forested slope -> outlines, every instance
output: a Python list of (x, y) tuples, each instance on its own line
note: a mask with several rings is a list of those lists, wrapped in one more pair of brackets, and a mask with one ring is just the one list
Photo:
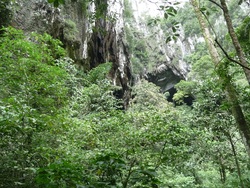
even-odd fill
[[(118, 17), (113, 20), (106, 15), (109, 6), (115, 5), (107, 1), (72, 1), (48, 0), (52, 5), (42, 1), (51, 10), (64, 10), (63, 6), (72, 6), (80, 2), (85, 10), (92, 9), (91, 2), (98, 6), (85, 19), (93, 19), (90, 33), (78, 33), (78, 26), (68, 21), (67, 28), (75, 31), (65, 38), (60, 35), (53, 36), (49, 29), (43, 32), (38, 28), (33, 28), (32, 32), (15, 24), (14, 20), (18, 11), (25, 11), (17, 2), (0, 1), (0, 23), (2, 27), (0, 34), (0, 187), (8, 188), (17, 187), (42, 187), (55, 188), (68, 187), (91, 188), (110, 188), (115, 187), (130, 188), (183, 187), (187, 188), (250, 187), (249, 145), (250, 141), (246, 135), (250, 125), (250, 89), (247, 77), (250, 44), (249, 33), (250, 20), (247, 11), (247, 1), (240, 6), (234, 1), (201, 1), (192, 0), (184, 6), (167, 2), (159, 8), (165, 13), (165, 17), (149, 18), (151, 32), (156, 27), (166, 31), (166, 41), (162, 41), (162, 47), (167, 42), (174, 44), (184, 38), (197, 38), (194, 48), (181, 60), (189, 64), (190, 69), (178, 84), (174, 83), (175, 94), (171, 97), (173, 102), (168, 102), (169, 93), (152, 83), (142, 77), (132, 80), (146, 68), (157, 67), (159, 52), (154, 57), (154, 51), (149, 51), (147, 41), (135, 40), (136, 33), (123, 33), (122, 22)], [(240, 46), (241, 56), (232, 39), (232, 33), (228, 32), (226, 22), (222, 21), (226, 17), (225, 6), (226, 4)], [(133, 20), (132, 11), (129, 11), (129, 1), (125, 1), (125, 20)], [(79, 49), (85, 49), (84, 44), (89, 44), (87, 56), (76, 56)], [(186, 97), (191, 97), (193, 101), (187, 106), (185, 102)], [(134, 69), (130, 69), (130, 60)], [(90, 43), (83, 42), (86, 38)], [(73, 48), (77, 43), (79, 48)], [(116, 35), (119, 30), (121, 35)], [(239, 122), (239, 111), (241, 118)]]

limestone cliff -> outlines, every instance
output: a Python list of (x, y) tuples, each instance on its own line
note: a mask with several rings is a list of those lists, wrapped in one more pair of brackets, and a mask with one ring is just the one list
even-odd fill
[[(125, 107), (128, 105), (130, 96), (130, 87), (133, 75), (135, 82), (137, 78), (143, 77), (161, 87), (163, 92), (167, 91), (182, 79), (186, 78), (190, 66), (184, 60), (184, 56), (192, 50), (193, 46), (192, 41), (185, 38), (182, 33), (176, 42), (165, 43), (166, 35), (169, 26), (159, 25), (148, 26), (148, 21), (153, 17), (161, 17), (161, 13), (157, 10), (160, 5), (158, 2), (163, 3), (167, 1), (117, 0), (93, 0), (89, 1), (83, 0), (66, 0), (65, 5), (61, 5), (57, 8), (54, 7), (45, 0), (18, 0), (11, 4), (13, 15), (12, 26), (22, 29), (27, 32), (36, 31), (41, 33), (46, 32), (59, 39), (63, 42), (69, 56), (81, 67), (85, 70), (91, 69), (105, 62), (112, 62), (113, 66), (110, 74), (113, 84), (122, 88), (117, 94), (119, 98), (123, 98)], [(132, 71), (130, 62), (132, 62)]]
[[(133, 12), (128, 16), (126, 18), (126, 22), (125, 26), (127, 37), (127, 41), (130, 45), (131, 60), (134, 74), (139, 77), (143, 77), (161, 87), (162, 92), (167, 91), (172, 88), (182, 79), (186, 79), (190, 68), (189, 64), (185, 62), (184, 57), (194, 49), (194, 40), (185, 37), (183, 31), (180, 26), (179, 31), (179, 36), (176, 41), (165, 42), (168, 35), (171, 34), (171, 24), (166, 23), (163, 16), (164, 11), (159, 10), (162, 5), (166, 6), (169, 2), (162, 0), (154, 0), (150, 1), (136, 0), (138, 1), (128, 0), (127, 8)], [(152, 20), (156, 20), (155, 24)]]
[(129, 56), (127, 49), (123, 41), (124, 32), (123, 29), (123, 0), (96, 0), (92, 2), (79, 0), (75, 1), (66, 0), (65, 5), (56, 8), (46, 2), (48, 0), (18, 0), (12, 4), (13, 14), (12, 26), (19, 28), (27, 32), (36, 31), (41, 33), (46, 32), (59, 39), (63, 42), (68, 54), (78, 65), (86, 70), (97, 66), (102, 63), (109, 62), (113, 62), (113, 67), (110, 73), (110, 77), (112, 78), (114, 85), (121, 86), (120, 97), (124, 98), (124, 105), (127, 106), (130, 94), (130, 84), (131, 76)]

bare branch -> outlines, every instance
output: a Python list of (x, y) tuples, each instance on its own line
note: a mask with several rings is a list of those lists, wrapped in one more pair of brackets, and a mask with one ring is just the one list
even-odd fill
[(219, 8), (223, 10), (222, 6), (218, 3), (213, 0), (208, 0), (218, 6)]
[(207, 21), (210, 27), (216, 38), (217, 38), (217, 35), (213, 27), (208, 18), (206, 14), (200, 10), (200, 11), (203, 15)]
[(219, 40), (215, 39), (216, 44), (217, 44), (224, 54), (228, 60), (229, 60), (237, 64), (246, 69), (250, 70), (250, 68), (241, 64), (240, 62), (230, 57), (226, 51), (218, 41)]

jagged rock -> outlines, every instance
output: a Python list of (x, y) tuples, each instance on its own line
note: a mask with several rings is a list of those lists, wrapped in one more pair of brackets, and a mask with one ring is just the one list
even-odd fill
[[(152, 82), (161, 87), (162, 92), (165, 92), (172, 88), (181, 80), (186, 79), (189, 71), (190, 67), (188, 63), (184, 61), (184, 57), (191, 52), (194, 48), (193, 39), (185, 38), (183, 30), (180, 27), (179, 31), (180, 37), (178, 37), (176, 41), (171, 41), (168, 43), (166, 43), (166, 36), (170, 30), (167, 27), (163, 29), (160, 24), (156, 24), (152, 26), (148, 24), (150, 19), (154, 19), (163, 18), (164, 11), (159, 11), (159, 7), (169, 2), (163, 0), (157, 1), (139, 1), (141, 2), (130, 0), (131, 6), (134, 12), (132, 20), (127, 23), (128, 31), (128, 35), (134, 35), (134, 41), (138, 38), (142, 40), (146, 40), (147, 42), (132, 51), (132, 56), (140, 60), (132, 61), (133, 67), (139, 66), (137, 64), (143, 62), (144, 66), (140, 73), (142, 78), (144, 78), (151, 82)], [(146, 58), (137, 57), (137, 51), (140, 49), (145, 52)], [(135, 31), (130, 32), (131, 28)], [(138, 80), (138, 75), (135, 80)]]
[[(93, 31), (93, 32), (89, 41), (88, 46), (88, 55), (91, 67), (94, 67), (101, 63), (106, 62), (112, 62), (113, 66), (110, 74), (113, 80), (114, 85), (117, 85), (123, 87), (119, 95), (123, 98), (124, 102), (124, 107), (126, 108), (129, 102), (130, 96), (130, 82), (132, 78), (130, 67), (129, 52), (128, 54), (127, 48), (123, 41), (124, 36), (124, 32), (123, 27), (124, 27), (123, 16), (123, 0), (118, 1), (116, 0), (110, 0), (106, 3), (108, 3), (107, 10), (105, 11), (105, 15), (100, 18), (95, 20), (94, 28), (98, 28)], [(96, 4), (97, 8), (103, 5)], [(104, 1), (100, 3), (105, 3)]]
[[(64, 6), (60, 6), (56, 8), (46, 2), (48, 0), (17, 0), (13, 6), (14, 18), (12, 22), (12, 26), (19, 28), (27, 32), (35, 31), (41, 33), (46, 32), (56, 38), (60, 39), (64, 44), (69, 56), (78, 64), (86, 69), (90, 69), (97, 66), (102, 63), (109, 62), (113, 62), (113, 67), (110, 73), (110, 76), (113, 81), (114, 85), (121, 86), (120, 97), (124, 98), (124, 106), (128, 106), (128, 101), (130, 97), (130, 84), (131, 76), (129, 55), (126, 47), (123, 41), (124, 32), (123, 29), (124, 25), (123, 18), (123, 0), (117, 0), (95, 1), (95, 3), (90, 4), (83, 1), (72, 2), (67, 0)], [(106, 9), (101, 17), (93, 17), (93, 12), (97, 10), (100, 5), (97, 3), (108, 3)]]
[[(14, 17), (12, 24), (14, 27), (22, 29), (27, 32), (36, 31), (41, 33), (46, 32), (59, 39), (63, 42), (69, 56), (78, 64), (85, 69), (90, 69), (95, 67), (102, 63), (108, 62), (112, 62), (113, 66), (110, 74), (113, 84), (122, 88), (118, 93), (119, 97), (124, 99), (124, 106), (128, 106), (130, 95), (130, 88), (132, 77), (130, 58), (137, 56), (143, 57), (145, 61), (141, 76), (161, 87), (163, 92), (167, 91), (182, 79), (186, 78), (190, 66), (182, 58), (193, 49), (193, 45), (191, 40), (184, 40), (183, 34), (176, 42), (164, 43), (165, 39), (165, 32), (160, 27), (156, 26), (150, 30), (145, 19), (145, 14), (156, 14), (158, 6), (147, 1), (138, 3), (135, 1), (130, 0), (135, 14), (133, 17), (135, 21), (130, 25), (126, 22), (127, 29), (136, 28), (133, 40), (137, 43), (135, 47), (139, 54), (131, 54), (127, 45), (124, 28), (124, 0), (112, 0), (94, 1), (95, 3), (90, 4), (85, 1), (76, 1), (66, 0), (65, 6), (60, 6), (56, 8), (46, 2), (48, 0), (17, 0), (13, 6)], [(93, 12), (97, 11), (100, 6), (102, 15), (94, 16)], [(141, 11), (140, 7), (145, 7), (150, 8), (150, 11)], [(103, 4), (107, 4), (106, 8)], [(155, 63), (150, 65), (150, 62)]]
[(147, 74), (147, 80), (155, 84), (161, 88), (161, 90), (163, 93), (169, 90), (174, 87), (174, 85), (178, 83), (181, 79), (184, 79), (184, 77), (182, 77), (179, 75), (175, 74), (173, 70), (168, 67), (164, 64), (163, 64), (158, 67), (157, 68), (154, 72), (150, 73)]
[(89, 36), (88, 32), (89, 24), (88, 19), (84, 13), (81, 2), (77, 3), (66, 3), (64, 7), (55, 8), (50, 4), (47, 3), (47, 0), (32, 0), (28, 1), (24, 0), (17, 0), (13, 9), (14, 13), (14, 17), (12, 22), (12, 26), (23, 30), (26, 32), (30, 32), (35, 31), (39, 33), (47, 32), (55, 38), (60, 39), (64, 44), (68, 52), (69, 56), (77, 62), (77, 63), (84, 64), (83, 57), (85, 56), (84, 51), (86, 41)]

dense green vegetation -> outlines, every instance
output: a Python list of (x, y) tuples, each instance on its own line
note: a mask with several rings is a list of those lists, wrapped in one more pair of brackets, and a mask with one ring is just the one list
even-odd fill
[(10, 1), (8, 0), (2, 0), (0, 3), (0, 27), (5, 26), (7, 26), (9, 21), (11, 20), (11, 18), (12, 14), (10, 9), (9, 8)]
[[(0, 45), (0, 187), (28, 187), (55, 188), (59, 187), (100, 188), (155, 188), (159, 187), (190, 188), (221, 188), (250, 187), (250, 168), (248, 156), (231, 110), (232, 104), (226, 97), (225, 87), (229, 81), (237, 89), (237, 96), (249, 126), (250, 120), (250, 88), (245, 78), (241, 67), (225, 58), (221, 62), (216, 68), (213, 64), (204, 42), (197, 44), (193, 53), (186, 57), (186, 61), (190, 63), (192, 67), (187, 80), (176, 85), (177, 92), (174, 97), (177, 105), (167, 102), (166, 95), (159, 92), (160, 88), (149, 82), (142, 80), (132, 88), (134, 98), (131, 100), (129, 108), (125, 111), (121, 109), (122, 101), (114, 97), (113, 93), (120, 88), (113, 86), (108, 74), (113, 65), (109, 62), (102, 64), (88, 72), (77, 69), (73, 61), (67, 57), (61, 42), (46, 34), (41, 35), (36, 33), (24, 34), (21, 30), (17, 30), (11, 27), (6, 27), (1, 30)], [(237, 34), (247, 58), (249, 61), (249, 18), (247, 17), (236, 29)], [(144, 48), (146, 42), (141, 40), (135, 41), (128, 38), (135, 45), (130, 48), (140, 63), (146, 52), (153, 59), (150, 53)], [(228, 52), (232, 58), (237, 58), (227, 35), (224, 43)], [(188, 106), (183, 103), (183, 99), (191, 94), (195, 99), (192, 106)], [(189, 27), (187, 31), (190, 35), (197, 34)], [(69, 28), (75, 28), (74, 24), (68, 21)], [(132, 16), (130, 12), (126, 12), (128, 17)], [(49, 1), (59, 3), (64, 1)], [(136, 49), (141, 49), (141, 55)], [(183, 15), (176, 18), (180, 20)], [(225, 69), (229, 76), (225, 75)], [(220, 80), (223, 75), (225, 79)]]

